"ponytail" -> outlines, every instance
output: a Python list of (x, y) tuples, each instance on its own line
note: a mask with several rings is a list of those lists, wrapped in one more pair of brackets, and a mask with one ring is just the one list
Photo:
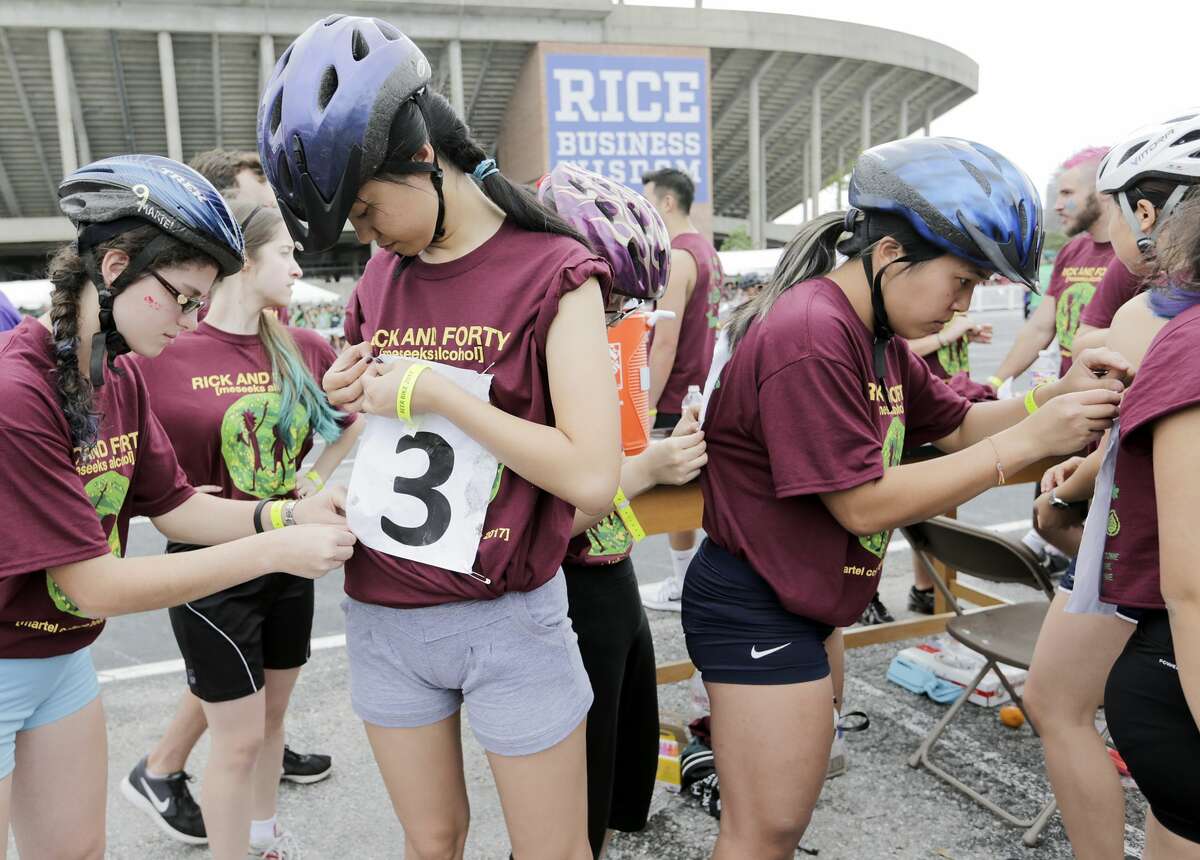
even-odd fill
[(786, 246), (770, 278), (757, 295), (734, 310), (726, 326), (731, 350), (735, 348), (753, 321), (765, 317), (777, 299), (797, 283), (829, 274), (835, 268), (837, 243), (844, 232), (845, 212), (834, 212), (819, 216), (804, 224)]
[[(920, 235), (902, 215), (888, 211), (850, 209), (821, 215), (804, 224), (786, 246), (769, 280), (758, 295), (736, 309), (727, 325), (731, 350), (735, 347), (755, 320), (765, 316), (778, 298), (798, 283), (827, 275), (835, 268), (839, 252), (851, 260), (857, 260), (869, 255), (883, 238), (892, 237), (903, 247), (904, 255), (905, 272), (945, 253)], [(883, 312), (877, 307), (876, 316)]]
[(93, 410), (93, 389), (87, 375), (80, 369), (78, 355), (79, 343), (79, 298), (84, 284), (88, 278), (74, 242), (58, 250), (50, 262), (48, 275), (53, 285), (50, 314), (55, 366), (55, 385), (63, 414), (67, 421), (73, 446), (83, 449), (91, 448), (97, 440), (100, 416)]
[(340, 437), (342, 429), (338, 421), (345, 416), (333, 408), (308, 368), (292, 336), (272, 312), (265, 310), (261, 313), (258, 325), (258, 335), (271, 362), (273, 382), (280, 392), (281, 398), (279, 417), (275, 430), (278, 439), (286, 444), (290, 443), (293, 415), (298, 405), (306, 411), (312, 431), (331, 444)]
[(1153, 258), (1154, 270), (1150, 280), (1162, 283), (1149, 293), (1149, 307), (1158, 316), (1170, 319), (1200, 302), (1200, 185), (1195, 185), (1174, 210)]
[[(279, 418), (275, 430), (277, 438), (287, 446), (290, 442), (293, 415), (298, 405), (306, 412), (311, 430), (328, 442), (335, 442), (342, 432), (339, 420), (346, 417), (330, 405), (321, 387), (314, 378), (291, 334), (272, 312), (265, 310), (259, 316), (257, 334), (271, 363), (273, 383), (281, 395)], [(233, 214), (242, 227), (247, 259), (257, 256), (260, 250), (270, 242), (283, 223), (279, 210), (236, 200), (231, 203)], [(213, 291), (221, 288), (220, 281)]]
[[(406, 167), (423, 144), (430, 143), (438, 156), (469, 177), (488, 156), (482, 146), (472, 138), (468, 127), (443, 96), (426, 89), (400, 106), (391, 127), (388, 153), (376, 174), (380, 179), (390, 179), (408, 173)], [(498, 171), (493, 171), (479, 182), (484, 193), (514, 224), (524, 230), (571, 237), (590, 249), (588, 241), (565, 220), (541, 204), (530, 190), (510, 180)]]

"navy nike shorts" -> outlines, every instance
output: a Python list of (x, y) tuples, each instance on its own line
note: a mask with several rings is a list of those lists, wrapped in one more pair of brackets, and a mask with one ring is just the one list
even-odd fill
[(835, 628), (789, 612), (780, 603), (773, 589), (748, 564), (706, 538), (691, 562), (685, 578), (682, 599), (682, 620), (689, 656), (706, 681), (734, 684), (779, 685), (817, 681), (831, 674), (825, 643)]

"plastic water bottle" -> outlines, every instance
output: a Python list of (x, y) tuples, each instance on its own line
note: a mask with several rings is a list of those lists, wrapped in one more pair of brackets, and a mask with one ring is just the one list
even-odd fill
[(689, 385), (687, 392), (681, 403), (681, 414), (686, 415), (690, 409), (698, 413), (703, 401), (703, 397), (701, 389), (699, 385)]
[(1036, 360), (1029, 370), (1029, 388), (1033, 388), (1040, 384), (1057, 381), (1061, 364), (1060, 353), (1054, 345), (1040, 351)]

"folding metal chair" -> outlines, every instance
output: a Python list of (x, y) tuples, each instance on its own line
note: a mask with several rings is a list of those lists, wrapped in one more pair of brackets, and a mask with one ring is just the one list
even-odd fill
[[(990, 670), (994, 671), (1016, 705), (1021, 706), (1021, 699), (998, 663), (1028, 670), (1032, 661), (1035, 644), (1054, 592), (1049, 576), (1032, 552), (1022, 544), (1010, 541), (988, 530), (973, 527), (943, 516), (902, 529), (914, 551), (915, 562), (923, 567), (957, 616), (949, 621), (945, 631), (955, 640), (985, 658), (984, 666), (928, 734), (908, 761), (914, 769), (922, 766), (1010, 824), (1025, 830), (1023, 843), (1033, 847), (1057, 807), (1053, 794), (1035, 818), (1020, 819), (942, 768), (929, 757), (932, 748)], [(931, 563), (931, 557), (958, 571), (992, 582), (1024, 584), (1041, 590), (1048, 600), (1016, 603), (963, 612), (952, 592)]]

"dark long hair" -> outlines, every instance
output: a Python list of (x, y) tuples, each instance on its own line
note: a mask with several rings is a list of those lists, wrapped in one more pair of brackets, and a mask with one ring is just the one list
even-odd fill
[[(464, 174), (471, 175), (479, 163), (487, 158), (487, 152), (472, 137), (468, 127), (442, 95), (426, 90), (401, 105), (392, 123), (389, 138), (389, 151), (376, 174), (376, 178), (394, 181), (408, 174), (401, 166), (411, 161), (425, 143), (431, 144), (441, 163), (448, 163)], [(586, 239), (558, 215), (540, 204), (532, 192), (497, 172), (482, 180), (481, 187), (485, 194), (517, 226), (525, 230), (567, 236), (590, 248)]]
[(734, 310), (726, 326), (732, 351), (755, 320), (765, 317), (779, 297), (799, 283), (829, 274), (835, 268), (838, 251), (844, 254), (854, 261), (872, 253), (879, 241), (889, 236), (897, 241), (911, 260), (908, 269), (945, 253), (923, 240), (903, 217), (888, 213), (872, 212), (856, 220), (852, 233), (846, 233), (846, 211), (837, 211), (818, 216), (802, 225), (796, 234), (787, 244), (770, 278), (757, 295)]
[[(69, 425), (73, 445), (86, 450), (96, 443), (100, 417), (94, 410), (93, 391), (88, 375), (80, 370), (78, 356), (80, 342), (79, 307), (81, 293), (89, 278), (76, 242), (72, 242), (59, 248), (49, 263), (48, 276), (53, 285), (50, 314), (55, 365), (54, 383), (63, 413)], [(108, 250), (120, 250), (133, 259), (154, 239), (164, 234), (159, 229), (148, 224), (125, 232), (101, 243), (94, 249), (100, 261)], [(150, 268), (197, 263), (218, 266), (212, 256), (171, 237), (162, 253), (155, 260)]]

